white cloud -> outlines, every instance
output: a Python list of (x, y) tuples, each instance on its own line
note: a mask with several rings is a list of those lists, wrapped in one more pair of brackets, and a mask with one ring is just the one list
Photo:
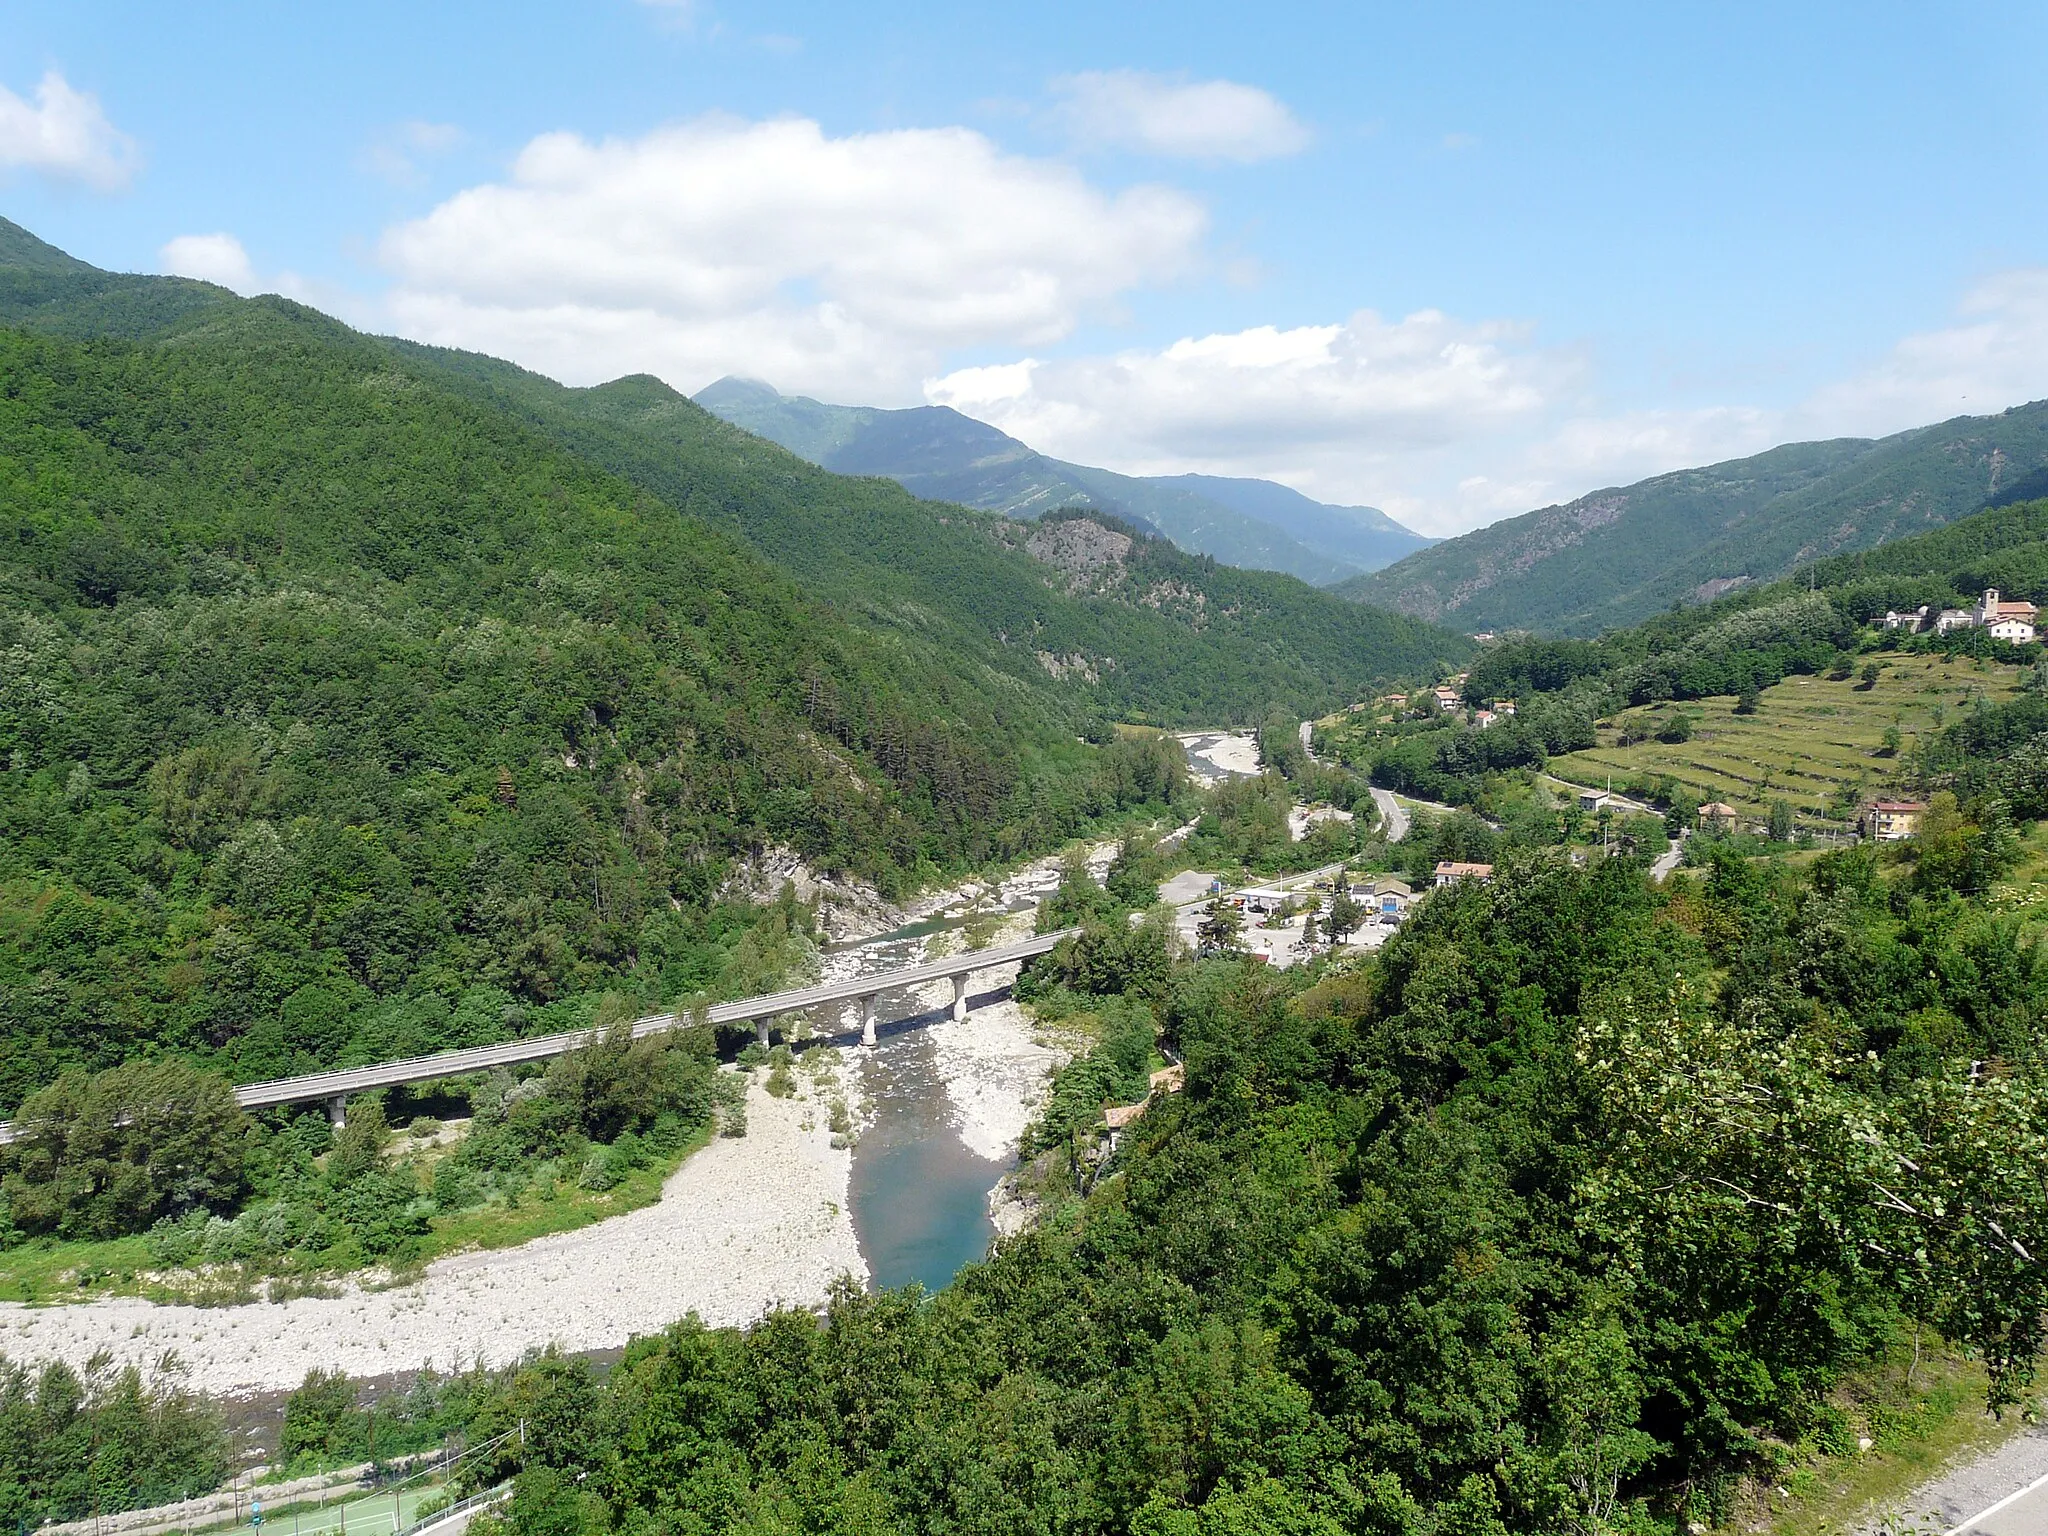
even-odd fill
[(159, 266), (164, 273), (212, 282), (246, 296), (255, 292), (258, 286), (254, 268), (242, 243), (231, 233), (217, 232), (206, 234), (183, 235), (169, 241), (159, 250)]
[(0, 86), (0, 171), (23, 168), (59, 179), (81, 182), (101, 191), (120, 190), (132, 180), (140, 161), (134, 140), (111, 125), (94, 94), (75, 90), (57, 70), (47, 71), (35, 89), (33, 103)]
[(1966, 414), (1984, 414), (2048, 395), (2048, 268), (2025, 268), (1992, 275), (1968, 292), (1959, 306), (1960, 324), (1905, 337), (1884, 359), (1839, 384), (1821, 390), (1795, 414), (1799, 422), (1815, 432), (1878, 435)]
[(1048, 345), (1134, 287), (1167, 279), (1192, 265), (1207, 220), (1200, 204), (1176, 190), (1144, 185), (1108, 195), (1062, 163), (1003, 154), (984, 136), (961, 127), (829, 137), (806, 119), (750, 123), (715, 117), (603, 143), (560, 132), (531, 141), (506, 180), (469, 189), (385, 235), (379, 253), (396, 280), (387, 304), (401, 330), (423, 339), (505, 353), (571, 381), (591, 382), (638, 369), (690, 389), (733, 370), (774, 379), (781, 387), (903, 399), (957, 347)]
[(1779, 443), (1845, 435), (1880, 436), (1964, 414), (1987, 414), (2048, 395), (2048, 268), (1993, 275), (1964, 296), (1954, 325), (1907, 336), (1873, 364), (1790, 405), (1731, 403), (1613, 410), (1598, 398), (1597, 381), (1575, 350), (1537, 345), (1525, 326), (1461, 321), (1427, 310), (1393, 323), (1367, 311), (1340, 325), (1253, 329), (1181, 340), (1163, 349), (963, 368), (927, 381), (926, 398), (995, 424), (1048, 453), (1138, 473), (1207, 472), (1275, 478), (1326, 500), (1375, 504), (1425, 532), (1449, 534), (1608, 486), (1757, 453)]
[(399, 124), (379, 134), (356, 159), (359, 169), (400, 187), (419, 187), (427, 181), (424, 162), (447, 154), (462, 145), (467, 137), (462, 129), (454, 125), (414, 120)]
[(1337, 500), (1375, 499), (1386, 507), (1419, 505), (1408, 485), (1417, 467), (1539, 425), (1578, 381), (1582, 366), (1572, 353), (1533, 346), (1522, 326), (1457, 321), (1435, 310), (1392, 321), (1365, 310), (1341, 324), (1280, 329), (1269, 326), (1179, 340), (1164, 349), (959, 370), (927, 382), (926, 397), (992, 423), (1051, 454), (1138, 473), (1201, 472), (1270, 476)]
[(1057, 116), (1083, 146), (1130, 149), (1167, 156), (1248, 163), (1297, 153), (1309, 144), (1312, 135), (1277, 98), (1256, 87), (1223, 80), (1193, 82), (1131, 70), (1084, 72), (1054, 79), (1051, 88), (1058, 99)]

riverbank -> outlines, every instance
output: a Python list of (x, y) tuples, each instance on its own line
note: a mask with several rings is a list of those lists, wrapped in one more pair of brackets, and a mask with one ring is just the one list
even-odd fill
[[(796, 1096), (766, 1094), (758, 1069), (749, 1088), (745, 1137), (712, 1140), (665, 1181), (656, 1204), (510, 1248), (454, 1254), (434, 1262), (415, 1281), (381, 1286), (364, 1276), (338, 1282), (330, 1294), (229, 1306), (163, 1304), (129, 1296), (46, 1306), (0, 1302), (0, 1354), (18, 1360), (60, 1359), (80, 1368), (98, 1351), (148, 1370), (174, 1352), (195, 1389), (238, 1396), (289, 1389), (315, 1366), (371, 1377), (433, 1365), (446, 1370), (479, 1358), (501, 1363), (551, 1343), (578, 1352), (612, 1349), (694, 1311), (712, 1325), (749, 1323), (776, 1305), (818, 1306), (840, 1275), (869, 1278), (851, 1213), (852, 1144), (829, 1126), (835, 1098), (861, 1123), (864, 1049), (841, 1045), (807, 1057), (827, 1070), (795, 1072)], [(1025, 1010), (1006, 999), (977, 1009), (965, 1019), (927, 1022), (950, 1126), (987, 1169), (986, 1189), (993, 1190), (1066, 1054), (1039, 1038)], [(859, 927), (899, 917), (948, 925), (925, 937), (837, 948), (824, 958), (827, 977), (886, 969), (958, 948), (971, 921), (977, 940), (996, 944), (1028, 932), (1037, 899), (1058, 884), (1060, 859), (1043, 857), (1003, 877), (930, 893), (904, 910), (863, 912)], [(889, 999), (898, 1018), (940, 1011), (952, 996), (949, 983)], [(974, 977), (976, 995), (1009, 984), (1013, 967)], [(1111, 841), (1086, 850), (1098, 879), (1115, 852)], [(820, 1018), (814, 1027), (843, 1039), (850, 1018)]]
[(572, 1351), (613, 1348), (694, 1311), (712, 1325), (746, 1324), (777, 1305), (817, 1306), (841, 1274), (867, 1278), (849, 1210), (850, 1149), (832, 1146), (824, 1093), (801, 1071), (797, 1096), (775, 1099), (754, 1081), (747, 1096), (748, 1135), (716, 1140), (688, 1160), (666, 1183), (660, 1203), (586, 1228), (502, 1251), (464, 1253), (435, 1262), (417, 1282), (379, 1290), (345, 1283), (339, 1295), (206, 1309), (125, 1298), (62, 1306), (0, 1305), (0, 1353), (17, 1360), (60, 1359), (80, 1369), (99, 1351), (149, 1372), (168, 1354), (176, 1354), (190, 1387), (233, 1396), (296, 1386), (316, 1366), (368, 1377), (427, 1364), (446, 1370), (479, 1359), (499, 1364), (551, 1343)]

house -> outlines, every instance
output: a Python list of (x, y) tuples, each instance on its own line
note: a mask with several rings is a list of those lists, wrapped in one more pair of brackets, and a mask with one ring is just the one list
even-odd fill
[(1585, 812), (1596, 813), (1608, 806), (1610, 798), (1606, 791), (1590, 789), (1580, 789), (1577, 794), (1577, 802), (1580, 809)]
[(1975, 624), (1974, 610), (1962, 609), (1943, 609), (1934, 621), (1934, 630), (1939, 635), (1945, 635), (1957, 629), (1971, 627)]
[(1862, 820), (1866, 834), (1876, 841), (1898, 841), (1917, 835), (1927, 807), (1925, 803), (1914, 801), (1874, 800), (1865, 809)]
[(1505, 700), (1496, 700), (1493, 705), (1494, 712), (1497, 716), (1506, 717), (1514, 717), (1517, 712), (1516, 700), (1510, 699)]
[(1438, 686), (1432, 692), (1434, 700), (1440, 709), (1449, 710), (1457, 708), (1462, 698), (1456, 689), (1448, 686)]
[(1181, 1091), (1185, 1083), (1185, 1066), (1180, 1063), (1174, 1063), (1149, 1074), (1149, 1085), (1152, 1093), (1173, 1093)]
[(1472, 723), (1479, 729), (1487, 729), (1493, 726), (1499, 717), (1494, 711), (1484, 708), (1475, 711), (1472, 717)]
[(1405, 693), (1394, 693), (1386, 696), (1384, 702), (1391, 707), (1398, 708), (1405, 707), (1409, 701), (1409, 696)]
[(2021, 621), (2031, 629), (2038, 621), (2038, 609), (2033, 603), (2024, 601), (2001, 601), (1997, 588), (1987, 588), (1982, 595), (1976, 612), (1978, 625), (1994, 629), (2002, 621)]
[(1490, 880), (1493, 870), (1492, 864), (1460, 861), (1439, 861), (1435, 867), (1434, 880), (1435, 888), (1444, 888), (1468, 879), (1484, 882)]
[(1739, 822), (1739, 814), (1736, 808), (1723, 802), (1708, 802), (1700, 806), (1697, 813), (1697, 822), (1701, 830), (1733, 831)]
[(1400, 922), (1413, 898), (1413, 890), (1407, 883), (1391, 877), (1382, 877), (1370, 883), (1362, 893), (1354, 889), (1354, 896), (1363, 896), (1368, 911), (1377, 917), (1382, 926), (1393, 926)]
[(1929, 626), (1930, 606), (1923, 603), (1918, 609), (1903, 613), (1890, 609), (1879, 622), (1883, 628), (1889, 631), (1902, 631), (1915, 634)]
[[(1945, 635), (1957, 629), (1985, 627), (1995, 638), (2018, 644), (2031, 644), (2036, 640), (2039, 611), (2035, 604), (2025, 601), (2002, 601), (1996, 588), (1986, 588), (1975, 607), (1943, 609), (1933, 620), (1932, 627), (1937, 634)], [(1882, 623), (1888, 629), (1910, 629), (1916, 632), (1929, 627), (1926, 618), (1928, 609), (1924, 606), (1911, 615), (1888, 611)]]

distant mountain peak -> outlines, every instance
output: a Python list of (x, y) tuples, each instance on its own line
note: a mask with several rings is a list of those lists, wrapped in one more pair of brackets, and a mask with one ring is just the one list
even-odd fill
[(836, 406), (782, 393), (760, 380), (728, 375), (696, 394), (697, 404), (834, 472), (891, 477), (917, 494), (1030, 520), (1060, 508), (1092, 508), (1164, 536), (1181, 547), (1242, 568), (1279, 570), (1322, 585), (1377, 568), (1430, 543), (1373, 508), (1329, 507), (1276, 482), (1196, 475), (1139, 477), (1053, 459), (987, 423), (945, 406), (894, 408)]

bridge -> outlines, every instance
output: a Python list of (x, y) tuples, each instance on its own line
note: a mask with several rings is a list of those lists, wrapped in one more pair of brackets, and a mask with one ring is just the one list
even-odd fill
[[(953, 982), (951, 1010), (954, 1019), (965, 1019), (969, 1008), (967, 985), (972, 973), (1021, 962), (1046, 953), (1080, 929), (1068, 928), (1007, 945), (962, 953), (896, 970), (713, 1005), (696, 1015), (669, 1013), (646, 1016), (632, 1022), (632, 1038), (639, 1039), (700, 1021), (712, 1024), (754, 1024), (760, 1044), (769, 1045), (774, 1024), (781, 1016), (817, 1008), (857, 1004), (863, 1045), (876, 1044), (875, 1006), (881, 992), (943, 980)], [(603, 1036), (603, 1030), (580, 1030), (245, 1085), (234, 1089), (237, 1101), (245, 1110), (306, 1103), (324, 1103), (336, 1124), (342, 1124), (349, 1095), (548, 1059), (588, 1046)], [(0, 1122), (0, 1142), (12, 1140), (12, 1122)]]

